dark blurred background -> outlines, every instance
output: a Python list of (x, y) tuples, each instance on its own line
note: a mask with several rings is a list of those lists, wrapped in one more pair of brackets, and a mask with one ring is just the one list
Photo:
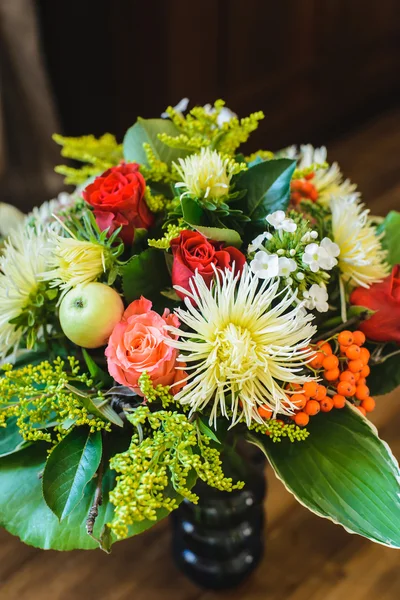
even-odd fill
[(11, 201), (25, 209), (54, 195), (62, 184), (62, 179), (51, 172), (59, 160), (59, 150), (49, 137), (54, 130), (69, 135), (115, 133), (119, 139), (138, 116), (158, 116), (166, 106), (188, 96), (193, 104), (205, 104), (221, 96), (240, 117), (261, 108), (267, 116), (251, 139), (249, 151), (261, 147), (275, 149), (297, 142), (327, 143), (399, 104), (400, 25), (398, 0), (245, 0), (204, 0), (197, 2), (178, 0), (137, 1), (133, 0), (0, 0), (0, 43), (1, 113), (0, 192), (2, 201)]
[[(70, 135), (115, 133), (119, 140), (138, 115), (152, 118), (187, 95), (192, 105), (212, 102), (221, 96), (240, 117), (262, 108), (267, 116), (249, 142), (249, 152), (260, 147), (274, 150), (293, 143), (327, 144), (329, 160), (338, 160), (345, 175), (356, 182), (372, 212), (381, 215), (393, 208), (400, 210), (400, 35), (399, 0), (104, 0), (0, 0), (0, 201), (10, 202), (26, 210), (56, 195), (63, 187), (62, 178), (53, 172), (54, 165), (60, 162), (59, 149), (50, 138), (55, 131)], [(232, 600), (398, 600), (400, 596), (399, 553), (371, 543), (311, 514), (294, 500), (269, 470), (268, 519), (266, 554), (258, 570), (246, 585), (223, 596)], [(195, 588), (174, 566), (170, 550), (170, 532), (167, 519), (146, 533), (118, 544), (109, 557), (99, 551), (45, 552), (23, 545), (0, 529), (0, 600), (195, 600), (218, 600), (221, 596)], [(379, 399), (372, 420), (400, 459), (399, 390)]]

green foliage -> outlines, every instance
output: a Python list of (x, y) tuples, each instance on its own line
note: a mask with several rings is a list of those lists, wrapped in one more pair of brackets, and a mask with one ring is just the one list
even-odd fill
[(120, 270), (122, 277), (123, 288), (125, 299), (129, 303), (143, 296), (147, 298), (151, 298), (156, 306), (162, 301), (160, 291), (170, 286), (170, 278), (165, 261), (164, 252), (153, 248), (150, 248), (132, 257)]
[(395, 344), (387, 344), (384, 349), (384, 353), (381, 357), (382, 362), (376, 364), (371, 360), (369, 364), (371, 371), (367, 382), (371, 395), (381, 395), (389, 393), (400, 385), (400, 354), (397, 354), (399, 347)]
[(388, 251), (387, 260), (390, 265), (393, 266), (400, 263), (400, 212), (394, 211), (390, 211), (382, 223), (378, 228), (376, 232), (384, 234), (382, 240), (382, 246)]
[(289, 203), (291, 178), (296, 165), (296, 161), (288, 159), (282, 158), (258, 163), (253, 166), (241, 174), (236, 183), (237, 190), (246, 190), (247, 194), (241, 202), (240, 206), (249, 217), (254, 221), (263, 219), (269, 214), (277, 210), (286, 210)]
[(242, 245), (242, 241), (240, 236), (238, 232), (232, 229), (227, 228), (207, 227), (199, 225), (194, 225), (194, 229), (195, 229), (201, 233), (206, 237), (214, 241), (219, 242), (223, 242), (229, 246), (233, 246), (238, 248)]
[(148, 168), (152, 166), (146, 147), (150, 146), (155, 159), (169, 166), (180, 158), (186, 156), (187, 152), (179, 150), (170, 147), (160, 140), (160, 135), (163, 134), (172, 139), (179, 135), (179, 131), (171, 121), (167, 119), (148, 119), (138, 118), (137, 122), (131, 127), (127, 131), (124, 138), (123, 145), (124, 158), (130, 162), (136, 162)]
[(122, 145), (117, 144), (115, 137), (108, 133), (97, 139), (92, 135), (77, 137), (64, 137), (58, 134), (53, 134), (53, 140), (57, 143), (62, 146), (61, 155), (64, 157), (88, 164), (78, 169), (64, 165), (61, 165), (55, 168), (56, 172), (65, 176), (65, 184), (79, 185), (85, 183), (89, 178), (100, 174), (111, 167), (117, 165), (122, 159)]
[(46, 463), (43, 475), (43, 493), (46, 503), (60, 521), (70, 514), (82, 498), (86, 486), (94, 476), (99, 466), (102, 454), (102, 440), (100, 432), (90, 433), (89, 429), (84, 427), (75, 428), (55, 447)]
[[(59, 358), (52, 363), (45, 361), (41, 362), (37, 365), (30, 364), (14, 370), (11, 365), (3, 366), (4, 376), (0, 378), (0, 426), (8, 426), (13, 423), (17, 425), (21, 436), (26, 441), (37, 441), (42, 440), (52, 444), (64, 437), (71, 426), (87, 425), (92, 432), (110, 429), (110, 422), (104, 414), (99, 412), (94, 414), (95, 405), (88, 404), (88, 400), (108, 403), (97, 389), (92, 388), (93, 382), (85, 373), (80, 374), (78, 361), (70, 356), (67, 363)], [(52, 435), (52, 429), (56, 432), (57, 436)], [(17, 421), (10, 420), (13, 416)]]
[(398, 465), (386, 444), (379, 439), (375, 430), (357, 410), (348, 406), (341, 410), (336, 410), (313, 417), (309, 426), (310, 436), (301, 444), (295, 446), (287, 443), (274, 444), (265, 436), (249, 434), (249, 440), (263, 450), (276, 474), (301, 503), (321, 517), (325, 517), (345, 527), (348, 531), (362, 535), (374, 541), (393, 547), (400, 547), (400, 474)]
[(111, 387), (113, 383), (113, 379), (107, 372), (103, 371), (95, 361), (90, 355), (86, 349), (82, 348), (82, 354), (89, 372), (91, 376), (95, 385), (100, 389), (106, 386)]
[(30, 443), (25, 441), (20, 434), (15, 417), (11, 417), (5, 422), (3, 427), (0, 427), (0, 457), (7, 456), (24, 448)]
[(140, 406), (128, 418), (137, 430), (127, 451), (112, 458), (110, 466), (118, 472), (117, 484), (110, 497), (115, 507), (115, 517), (109, 526), (118, 538), (126, 537), (132, 524), (144, 520), (157, 521), (159, 510), (170, 511), (176, 509), (179, 499), (184, 498), (196, 503), (199, 499), (191, 490), (197, 476), (212, 486), (225, 491), (230, 491), (243, 485), (241, 482), (234, 484), (231, 478), (225, 478), (221, 468), (220, 452), (211, 446), (209, 437), (200, 432), (195, 423), (191, 423), (184, 414), (163, 410), (151, 413), (148, 406)]

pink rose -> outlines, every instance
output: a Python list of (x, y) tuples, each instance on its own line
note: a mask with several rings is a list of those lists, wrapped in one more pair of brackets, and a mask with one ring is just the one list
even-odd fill
[[(131, 388), (141, 396), (138, 380), (142, 372), (147, 372), (154, 386), (160, 384), (164, 386), (170, 386), (176, 383), (171, 391), (176, 394), (185, 384), (181, 381), (187, 376), (184, 371), (176, 368), (177, 364), (177, 350), (166, 344), (166, 338), (177, 339), (175, 335), (168, 333), (165, 329), (165, 325), (179, 327), (180, 323), (177, 317), (166, 308), (162, 316), (151, 309), (153, 304), (142, 296), (139, 300), (133, 301), (125, 311), (121, 320), (115, 327), (110, 337), (105, 353), (107, 357), (109, 373), (117, 382)], [(177, 366), (185, 366), (180, 362)]]

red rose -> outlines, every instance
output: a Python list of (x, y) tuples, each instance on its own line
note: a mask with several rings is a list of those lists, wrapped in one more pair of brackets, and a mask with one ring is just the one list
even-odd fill
[[(224, 269), (228, 269), (232, 268), (232, 263), (235, 262), (235, 272), (241, 271), (246, 261), (245, 256), (237, 249), (231, 246), (223, 247), (223, 243), (209, 240), (199, 232), (185, 230), (181, 232), (179, 237), (171, 240), (171, 246), (174, 259), (172, 269), (172, 283), (190, 291), (189, 281), (194, 275), (196, 271), (202, 276), (208, 287), (215, 276), (213, 265), (218, 268)], [(183, 299), (186, 296), (177, 290), (178, 295)]]
[(122, 226), (120, 236), (125, 243), (129, 244), (133, 242), (135, 228), (148, 228), (152, 225), (154, 218), (147, 205), (144, 198), (146, 183), (139, 171), (139, 165), (135, 163), (124, 163), (106, 170), (102, 175), (96, 178), (93, 183), (88, 185), (83, 192), (83, 198), (93, 207), (97, 224), (102, 231), (109, 228), (110, 236), (118, 227)]
[(393, 342), (400, 343), (400, 264), (393, 267), (391, 274), (380, 283), (373, 284), (369, 289), (359, 287), (353, 291), (350, 298), (350, 302), (355, 305), (364, 306), (372, 310), (377, 311), (368, 319), (359, 325), (359, 327), (369, 339), (380, 342)]

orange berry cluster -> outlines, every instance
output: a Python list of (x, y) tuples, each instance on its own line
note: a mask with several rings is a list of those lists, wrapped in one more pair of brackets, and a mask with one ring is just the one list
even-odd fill
[(311, 174), (305, 176), (305, 180), (301, 179), (292, 180), (291, 185), (291, 200), (294, 205), (298, 205), (303, 200), (310, 200), (314, 202), (318, 201), (318, 192), (316, 188), (309, 180), (314, 177), (314, 173), (309, 173)]
[(364, 415), (375, 409), (375, 401), (369, 394), (369, 389), (366, 384), (366, 379), (370, 372), (368, 364), (370, 356), (368, 349), (363, 347), (365, 340), (365, 335), (360, 331), (351, 332), (346, 330), (335, 336), (338, 356), (334, 353), (330, 342), (319, 342), (317, 351), (310, 365), (316, 371), (323, 370), (323, 376), (335, 393), (332, 398), (334, 408), (344, 408), (347, 398), (351, 400)]
[(320, 412), (329, 412), (333, 407), (333, 403), (327, 394), (327, 387), (314, 381), (310, 381), (305, 383), (302, 387), (296, 384), (292, 385), (292, 389), (296, 389), (296, 391), (290, 398), (291, 403), (296, 405), (298, 412), (291, 417), (298, 426), (306, 426), (309, 422), (310, 416), (314, 416)]

